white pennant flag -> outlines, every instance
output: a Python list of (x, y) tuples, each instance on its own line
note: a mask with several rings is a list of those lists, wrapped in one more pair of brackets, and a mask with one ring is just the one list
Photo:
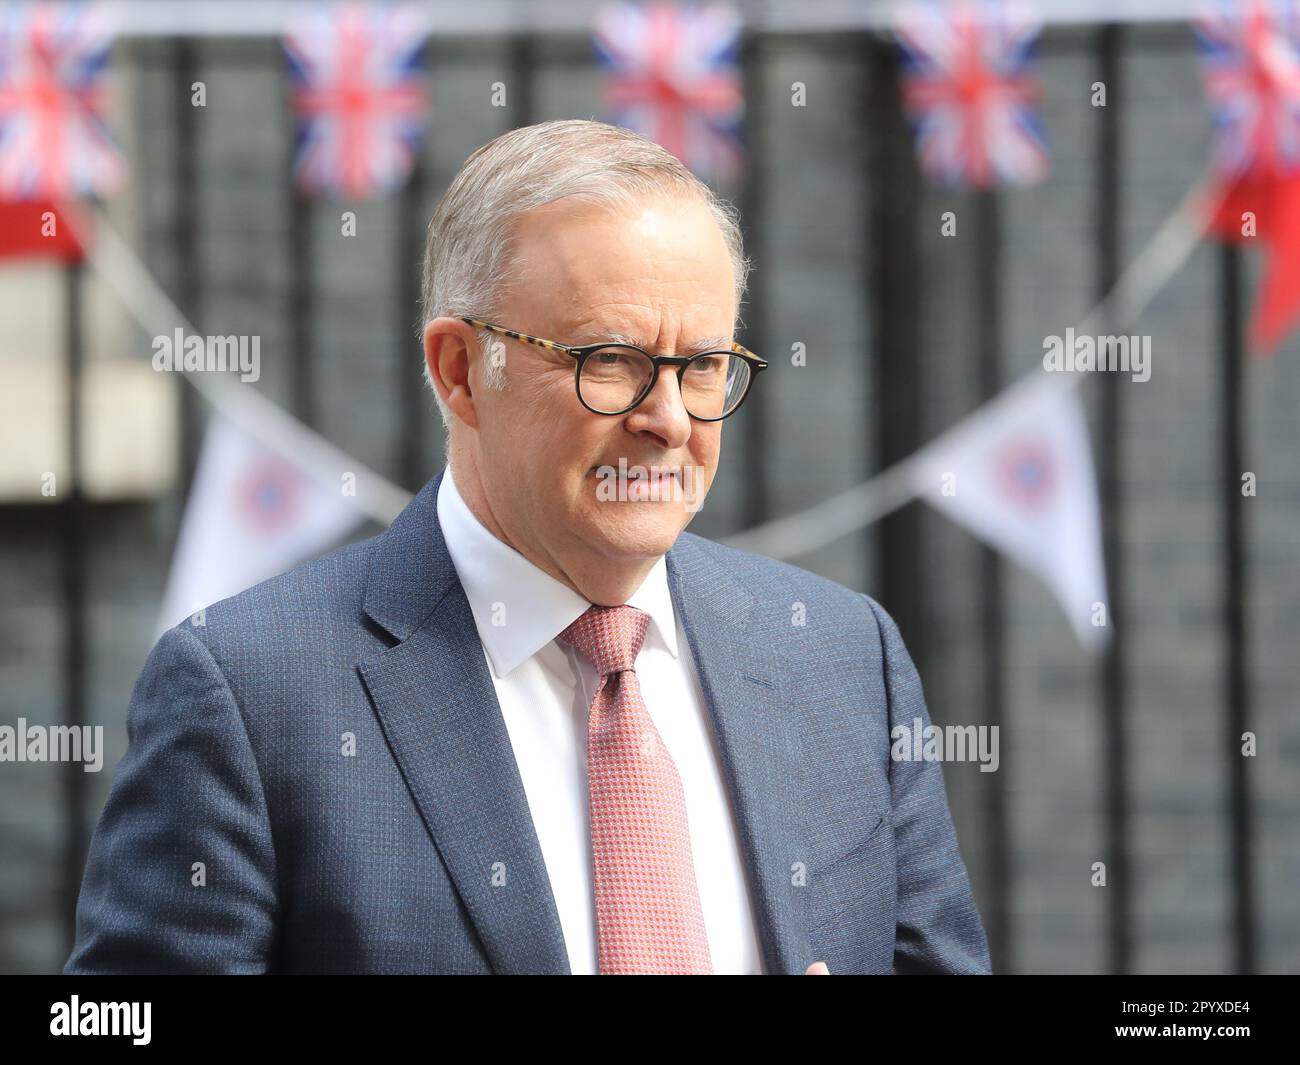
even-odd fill
[(1080, 642), (1090, 650), (1099, 650), (1111, 639), (1109, 608), (1097, 612), (1095, 604), (1107, 604), (1097, 491), (1090, 443), (1082, 405), (1074, 388), (1064, 382), (1035, 383), (1014, 389), (918, 457), (918, 493), (933, 506), (1030, 571), (1039, 575), (1055, 593)]
[(332, 485), (319, 481), (303, 466), (263, 445), (221, 414), (215, 414), (207, 429), (179, 536), (161, 612), (159, 633), (210, 605), (287, 570), (326, 549), (353, 531), (364, 519), (363, 512), (342, 495), (341, 482)]

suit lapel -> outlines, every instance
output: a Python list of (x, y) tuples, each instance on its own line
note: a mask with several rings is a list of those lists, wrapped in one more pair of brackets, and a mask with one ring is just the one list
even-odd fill
[(804, 900), (792, 882), (792, 866), (807, 859), (801, 847), (798, 825), (799, 738), (782, 692), (782, 679), (788, 672), (779, 648), (755, 639), (747, 618), (753, 608), (753, 597), (738, 580), (722, 572), (690, 538), (681, 537), (666, 556), (670, 588), (692, 652), (721, 753), (726, 782), (734, 805), (766, 969), (770, 973), (802, 974), (813, 960), (805, 923)]
[(441, 475), (427, 484), (384, 536), (369, 574), (366, 613), (401, 642), (360, 665), (361, 673), (396, 761), (489, 958), (494, 972), (569, 974), (568, 956), (555, 902), (520, 775), (467, 598), (457, 578), (437, 518), (436, 501)]

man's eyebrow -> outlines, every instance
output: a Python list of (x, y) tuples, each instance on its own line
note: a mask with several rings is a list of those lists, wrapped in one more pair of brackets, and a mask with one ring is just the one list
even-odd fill
[[(583, 331), (575, 334), (570, 346), (581, 346), (602, 341), (633, 346), (650, 352), (651, 346), (643, 339), (608, 330), (604, 331)], [(708, 337), (695, 340), (685, 347), (685, 352), (691, 354), (712, 350), (730, 350), (731, 340), (727, 337)]]

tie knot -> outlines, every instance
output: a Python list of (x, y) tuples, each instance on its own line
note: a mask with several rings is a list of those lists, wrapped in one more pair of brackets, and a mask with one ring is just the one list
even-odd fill
[(649, 623), (649, 615), (637, 608), (625, 605), (610, 607), (592, 605), (556, 638), (570, 644), (591, 663), (601, 677), (634, 668), (635, 660), (641, 648)]

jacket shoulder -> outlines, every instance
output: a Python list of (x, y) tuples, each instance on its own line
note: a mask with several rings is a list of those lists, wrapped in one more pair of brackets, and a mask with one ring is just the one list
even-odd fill
[(756, 596), (789, 601), (790, 597), (833, 609), (862, 614), (865, 607), (878, 616), (883, 613), (883, 608), (870, 596), (825, 577), (789, 563), (738, 549), (694, 534), (684, 532), (679, 535), (678, 547), (686, 553), (695, 553), (728, 572), (736, 574)]
[(328, 627), (342, 619), (361, 618), (370, 564), (381, 534), (363, 540), (349, 543), (204, 608), (202, 625), (192, 626), (188, 619), (181, 622), (212, 649), (244, 642), (255, 647), (267, 634), (278, 631), (298, 632), (318, 626)]

